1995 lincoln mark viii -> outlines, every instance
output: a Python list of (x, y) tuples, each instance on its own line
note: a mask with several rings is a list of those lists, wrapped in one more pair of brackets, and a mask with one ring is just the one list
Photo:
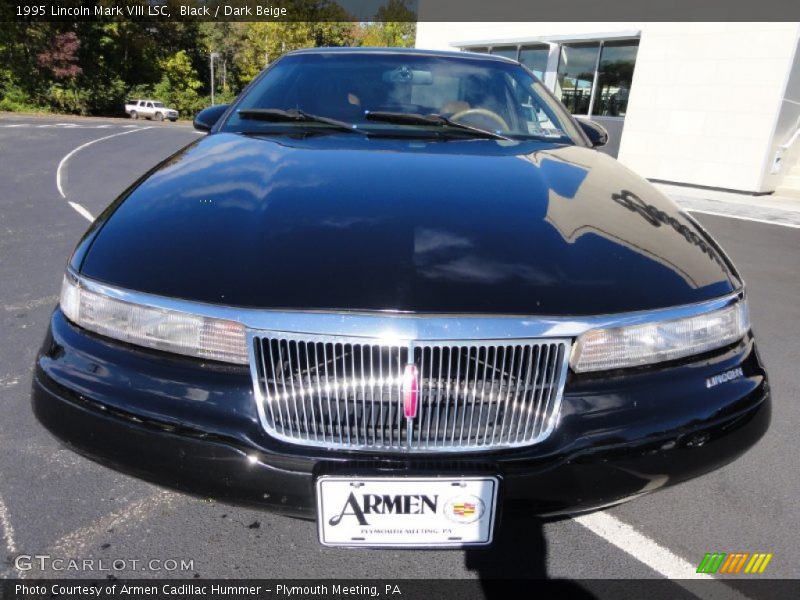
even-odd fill
[(317, 520), (322, 544), (349, 546), (460, 546), (489, 544), (505, 509), (543, 515), (574, 513), (606, 507), (716, 469), (740, 456), (764, 434), (770, 421), (769, 385), (750, 328), (744, 284), (726, 255), (697, 222), (641, 178), (595, 149), (608, 138), (600, 125), (574, 119), (526, 68), (508, 59), (476, 54), (401, 50), (317, 49), (290, 53), (269, 66), (232, 105), (206, 108), (194, 122), (209, 134), (163, 162), (122, 194), (92, 225), (69, 260), (58, 305), (36, 364), (32, 405), (41, 423), (77, 451), (113, 468), (180, 490)]

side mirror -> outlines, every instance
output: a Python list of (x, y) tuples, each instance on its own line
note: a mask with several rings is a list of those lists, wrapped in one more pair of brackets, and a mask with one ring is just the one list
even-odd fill
[(577, 119), (578, 123), (589, 139), (593, 147), (600, 147), (605, 145), (608, 143), (609, 137), (608, 131), (600, 124), (591, 120)]
[(222, 105), (214, 105), (206, 108), (198, 113), (193, 120), (193, 124), (194, 128), (200, 131), (210, 131), (215, 124), (227, 109), (230, 105), (224, 104)]

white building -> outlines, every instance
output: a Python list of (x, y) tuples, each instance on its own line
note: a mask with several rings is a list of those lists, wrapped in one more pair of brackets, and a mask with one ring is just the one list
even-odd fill
[(800, 23), (652, 23), (640, 22), (588, 23), (556, 22), (472, 23), (418, 22), (416, 44), (418, 48), (490, 52), (516, 58), (532, 69), (575, 115), (593, 119), (607, 127), (613, 139), (606, 150), (635, 171), (651, 180), (757, 193), (800, 194)]

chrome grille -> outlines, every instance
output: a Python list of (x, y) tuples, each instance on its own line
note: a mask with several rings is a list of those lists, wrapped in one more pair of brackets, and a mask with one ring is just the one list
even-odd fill
[[(262, 425), (273, 437), (298, 444), (346, 449), (411, 452), (475, 450), (530, 445), (545, 439), (555, 425), (566, 375), (569, 340), (436, 341), (390, 342), (360, 338), (273, 333), (251, 336), (251, 366)], [(416, 366), (418, 388), (417, 415), (409, 420), (404, 413), (403, 374), (409, 364)]]

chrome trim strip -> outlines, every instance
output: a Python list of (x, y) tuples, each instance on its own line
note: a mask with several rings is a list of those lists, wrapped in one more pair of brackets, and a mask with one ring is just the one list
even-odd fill
[(553, 316), (433, 314), (390, 312), (291, 310), (240, 308), (172, 298), (114, 287), (80, 276), (69, 270), (68, 275), (82, 287), (126, 302), (242, 323), (250, 330), (318, 336), (321, 341), (326, 337), (372, 338), (388, 344), (413, 341), (439, 341), (451, 344), (462, 342), (466, 346), (474, 342), (492, 340), (504, 342), (517, 339), (574, 338), (591, 329), (619, 327), (685, 318), (723, 308), (743, 298), (743, 290), (713, 300), (667, 308), (625, 313), (587, 316)]

